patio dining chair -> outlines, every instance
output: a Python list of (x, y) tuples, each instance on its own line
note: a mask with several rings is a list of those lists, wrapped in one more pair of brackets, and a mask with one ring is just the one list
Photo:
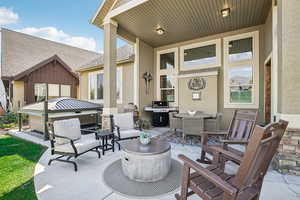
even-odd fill
[[(52, 122), (54, 123), (49, 123), (49, 129), (50, 127), (49, 136), (51, 144), (51, 155), (60, 155), (57, 157), (49, 160), (48, 165), (50, 165), (54, 161), (59, 161), (74, 164), (74, 169), (76, 172), (78, 168), (76, 162), (69, 160), (72, 158), (76, 158), (81, 155), (90, 151), (95, 151), (100, 159), (101, 155), (98, 149), (100, 147), (100, 143), (95, 134), (95, 137), (91, 137), (90, 135), (81, 136), (80, 122), (78, 118), (72, 118), (74, 119), (59, 120)], [(66, 157), (66, 159), (62, 158)]]
[(176, 134), (176, 132), (179, 128), (181, 131), (182, 127), (182, 119), (174, 116), (174, 115), (178, 113), (176, 112), (169, 112), (169, 124), (170, 130), (174, 131)]
[(263, 181), (273, 157), (277, 151), (281, 139), (286, 129), (288, 122), (282, 120), (277, 123), (271, 124), (265, 127), (256, 126), (250, 140), (240, 166), (236, 174), (231, 175), (224, 172), (224, 167), (218, 163), (222, 163), (222, 158), (235, 160), (236, 154), (219, 147), (214, 147), (214, 163), (205, 168), (204, 168), (198, 163), (183, 155), (179, 155), (179, 157), (184, 163), (182, 173), (182, 180), (181, 193), (175, 195), (177, 200), (187, 200), (188, 196), (195, 194), (202, 198), (204, 200), (258, 200), (262, 186)]
[[(205, 155), (212, 152), (211, 147), (215, 146), (219, 146), (236, 154), (238, 159), (234, 160), (235, 163), (238, 164), (240, 163), (243, 155), (242, 151), (230, 146), (235, 145), (247, 145), (250, 137), (253, 132), (257, 119), (258, 112), (257, 108), (252, 110), (235, 110), (228, 131), (205, 131), (202, 133), (201, 142), (202, 147), (201, 154), (201, 158), (196, 161), (206, 164), (211, 164), (211, 160)], [(217, 143), (213, 144), (208, 143), (210, 137), (222, 137)]]
[(118, 113), (113, 115), (112, 121), (112, 125), (113, 131), (115, 134), (115, 141), (118, 145), (119, 150), (121, 149), (121, 145), (120, 145), (119, 141), (125, 140), (138, 138), (141, 132), (141, 128), (139, 123), (137, 124), (134, 123), (134, 116), (132, 112), (127, 112), (129, 113)]

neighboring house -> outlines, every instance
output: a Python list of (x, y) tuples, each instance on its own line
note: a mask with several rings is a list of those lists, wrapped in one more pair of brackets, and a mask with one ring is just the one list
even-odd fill
[(84, 64), (96, 59), (101, 56), (99, 53), (93, 52), (40, 38), (17, 32), (6, 29), (1, 29), (1, 79), (3, 82), (5, 87), (6, 93), (9, 97), (11, 107), (16, 110), (21, 106), (43, 100), (46, 94), (46, 89), (48, 86), (48, 94), (50, 98), (61, 97), (69, 97), (78, 98), (78, 90), (79, 78), (74, 69), (76, 69)]
[[(121, 46), (117, 51), (117, 68), (116, 72), (117, 74), (116, 78), (117, 92), (117, 100), (118, 108), (121, 109), (129, 103), (133, 103), (133, 93), (134, 83), (133, 79), (134, 59), (134, 51), (133, 47), (129, 45)], [(79, 74), (80, 83), (79, 90), (79, 98), (81, 99), (103, 104), (104, 91), (103, 90), (104, 86), (103, 55), (100, 56), (100, 57), (82, 66), (76, 70)]]

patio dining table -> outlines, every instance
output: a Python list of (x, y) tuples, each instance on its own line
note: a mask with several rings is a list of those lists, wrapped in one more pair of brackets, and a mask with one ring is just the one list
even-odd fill
[(196, 113), (195, 115), (191, 115), (187, 113), (178, 113), (173, 115), (175, 116), (173, 117), (182, 118), (191, 118), (200, 119), (198, 118), (206, 119), (213, 118), (213, 115), (204, 113)]

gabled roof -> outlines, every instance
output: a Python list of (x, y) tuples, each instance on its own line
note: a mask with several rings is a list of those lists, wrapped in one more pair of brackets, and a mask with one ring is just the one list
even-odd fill
[(55, 55), (59, 57), (73, 71), (84, 64), (89, 62), (95, 59), (101, 57), (99, 53), (78, 48), (44, 39), (2, 28), (1, 31), (1, 54), (2, 58), (1, 69), (1, 79), (13, 79), (13, 77), (31, 68)]
[[(117, 63), (133, 62), (134, 60), (134, 50), (133, 46), (129, 45), (125, 45), (117, 49)], [(96, 68), (103, 65), (104, 64), (103, 55), (102, 53), (99, 57), (85, 64), (77, 69), (77, 71), (84, 71)]]
[(53, 62), (53, 61), (58, 62), (73, 76), (77, 79), (78, 79), (78, 77), (66, 63), (56, 55), (53, 56), (39, 63), (34, 66), (18, 74), (13, 77), (14, 80), (18, 80), (31, 73), (43, 67), (47, 64)]

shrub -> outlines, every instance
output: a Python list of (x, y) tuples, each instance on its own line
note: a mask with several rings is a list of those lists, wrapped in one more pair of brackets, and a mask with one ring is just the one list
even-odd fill
[(17, 113), (15, 113), (9, 112), (2, 116), (0, 116), (0, 128), (10, 128), (15, 126), (18, 122), (18, 118)]

